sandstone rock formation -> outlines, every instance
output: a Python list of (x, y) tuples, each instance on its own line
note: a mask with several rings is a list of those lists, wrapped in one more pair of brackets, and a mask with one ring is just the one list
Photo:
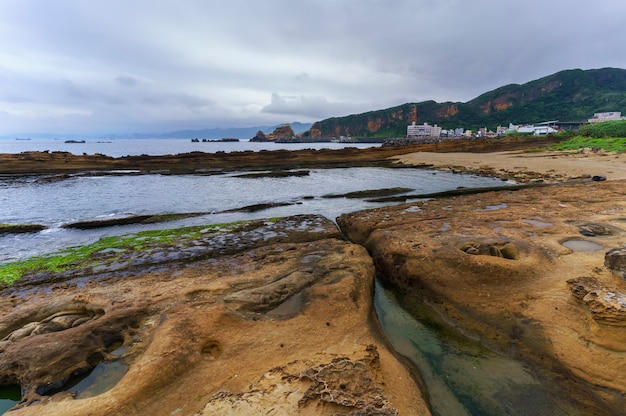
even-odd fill
[[(374, 415), (429, 414), (415, 379), (382, 342), (372, 318), (373, 262), (363, 247), (343, 241), (334, 223), (319, 216), (298, 216), (275, 221), (255, 221), (222, 231), (208, 232), (194, 241), (182, 235), (173, 248), (152, 247), (142, 254), (130, 251), (126, 260), (101, 258), (102, 265), (96, 269), (83, 268), (60, 276), (34, 274), (12, 287), (4, 288), (0, 301), (0, 385), (20, 385), (24, 392), (22, 402), (11, 415), (134, 415), (299, 414), (370, 414)], [(104, 364), (118, 364), (119, 380), (76, 393), (68, 385), (76, 375), (86, 374)], [(171, 252), (186, 254), (171, 258)]]
[(296, 136), (293, 130), (289, 124), (285, 124), (283, 125), (278, 127), (271, 133), (271, 137), (275, 139), (284, 138), (292, 138)]
[(531, 367), (545, 369), (546, 384), (558, 386), (583, 414), (620, 414), (624, 408), (623, 398), (626, 393), (626, 280), (603, 265), (606, 250), (622, 245), (626, 240), (626, 204), (623, 181), (595, 182), (586, 182), (429, 200), (343, 215), (337, 221), (350, 240), (364, 245), (373, 256), (378, 274), (411, 294), (413, 298), (430, 305), (449, 322), (490, 348), (523, 360)]

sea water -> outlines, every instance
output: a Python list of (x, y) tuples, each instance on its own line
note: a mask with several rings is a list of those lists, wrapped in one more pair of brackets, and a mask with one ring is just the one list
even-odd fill
[[(347, 169), (310, 169), (309, 175), (280, 178), (241, 178), (237, 172), (214, 176), (176, 175), (105, 176), (101, 177), (77, 176), (55, 181), (43, 181), (36, 177), (18, 178), (0, 178), (0, 223), (36, 223), (46, 225), (47, 229), (39, 233), (0, 236), (0, 262), (6, 262), (94, 241), (102, 236), (123, 234), (151, 228), (166, 228), (300, 214), (319, 214), (333, 220), (341, 214), (384, 205), (362, 199), (324, 198), (330, 194), (341, 194), (357, 191), (401, 187), (414, 189), (411, 193), (429, 193), (455, 189), (459, 187), (482, 187), (503, 185), (498, 179), (431, 171), (422, 169), (351, 168)], [(382, 325), (395, 348), (410, 359), (426, 379), (436, 414), (471, 414), (477, 409), (501, 409), (507, 415), (510, 397), (487, 397), (482, 393), (487, 387), (474, 385), (474, 377), (488, 380), (495, 365), (501, 365), (503, 375), (493, 387), (502, 381), (516, 380), (509, 390), (514, 391), (518, 385), (534, 385), (535, 381), (521, 368), (500, 364), (501, 357), (483, 359), (476, 355), (490, 355), (483, 351), (470, 348), (469, 352), (438, 338), (436, 331), (425, 327), (417, 319), (406, 312), (377, 286), (376, 305)], [(169, 223), (112, 227), (95, 230), (74, 230), (63, 228), (64, 224), (82, 220), (103, 219), (132, 214), (184, 213), (205, 211), (205, 215)], [(127, 154), (164, 154), (190, 151), (191, 146), (211, 146), (215, 143), (184, 143), (180, 141), (151, 141), (158, 149), (150, 150), (146, 147), (150, 141), (137, 141), (96, 152), (97, 146), (84, 150), (117, 156)], [(257, 212), (224, 213), (223, 211), (262, 203), (285, 203), (290, 204)], [(81, 144), (58, 143), (50, 149), (31, 147), (33, 143), (20, 143), (21, 148), (11, 147), (12, 151), (35, 150), (64, 150), (66, 145), (74, 154)], [(88, 388), (98, 392), (102, 383), (98, 380), (87, 379)], [(0, 140), (0, 153), (9, 151)], [(221, 150), (232, 143), (219, 143)], [(11, 394), (6, 403), (8, 407), (15, 394)], [(466, 396), (476, 396), (471, 402), (467, 403)], [(99, 143), (103, 148), (112, 143)], [(130, 145), (138, 147), (131, 153)]]
[(472, 415), (495, 416), (577, 415), (581, 414), (564, 394), (560, 392), (557, 383), (544, 383), (550, 376), (538, 368), (533, 368), (528, 364), (489, 350), (478, 342), (463, 335), (440, 319), (429, 306), (407, 296), (397, 296), (398, 290), (385, 286), (377, 279), (375, 289), (375, 305), (380, 323), (388, 340), (397, 352), (407, 358), (417, 369), (428, 390), (428, 397), (434, 416), (468, 416)]
[(85, 140), (85, 143), (68, 143), (62, 139), (38, 139), (26, 140), (0, 139), (0, 153), (19, 153), (27, 151), (50, 151), (69, 152), (77, 155), (88, 154), (101, 154), (114, 157), (145, 155), (163, 155), (184, 153), (197, 151), (214, 153), (218, 151), (231, 152), (270, 150), (334, 149), (340, 149), (348, 147), (365, 148), (379, 146), (381, 144), (355, 143), (336, 143), (332, 142), (312, 143), (285, 143), (263, 142), (252, 142), (248, 140), (241, 140), (237, 142), (192, 142), (188, 139), (129, 139), (97, 140)]
[[(361, 199), (337, 198), (324, 198), (330, 194), (342, 194), (355, 191), (401, 187), (413, 189), (413, 193), (431, 193), (465, 187), (481, 187), (501, 185), (501, 181), (497, 179), (417, 169), (367, 168), (349, 168), (345, 169), (310, 169), (308, 175), (279, 178), (245, 178), (236, 172), (220, 175), (172, 175), (76, 176), (54, 181), (42, 180), (38, 177), (0, 178), (0, 223), (45, 225), (48, 229), (34, 234), (13, 234), (0, 236), (0, 263), (60, 249), (68, 246), (89, 243), (102, 236), (123, 234), (149, 229), (232, 222), (252, 219), (302, 214), (319, 214), (333, 220), (340, 214), (384, 205)], [(72, 222), (125, 216), (164, 213), (206, 213), (200, 216), (178, 221), (157, 224), (113, 227), (95, 230), (75, 230), (62, 227)], [(252, 205), (273, 203), (286, 204), (257, 212), (222, 212)]]

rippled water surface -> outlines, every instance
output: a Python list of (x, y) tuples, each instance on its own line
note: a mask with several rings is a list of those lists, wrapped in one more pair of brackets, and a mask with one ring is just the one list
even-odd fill
[[(36, 234), (10, 235), (0, 236), (0, 262), (19, 258), (72, 245), (83, 244), (104, 235), (119, 234), (150, 228), (168, 228), (186, 225), (221, 223), (249, 219), (301, 214), (321, 214), (333, 220), (342, 213), (383, 205), (358, 199), (338, 198), (329, 199), (322, 196), (365, 190), (401, 187), (414, 189), (419, 194), (454, 189), (460, 186), (473, 187), (501, 185), (501, 181), (489, 178), (430, 171), (419, 169), (351, 168), (347, 169), (313, 169), (308, 176), (296, 176), (280, 178), (242, 178), (236, 173), (209, 176), (189, 175), (83, 176), (53, 181), (34, 177), (22, 178), (0, 178), (0, 223), (28, 224), (33, 223), (46, 225), (48, 229)], [(180, 221), (142, 226), (130, 226), (84, 231), (60, 228), (65, 224), (78, 221), (111, 218), (115, 216), (201, 212), (209, 214)], [(250, 213), (219, 213), (226, 210), (267, 203), (283, 203), (288, 205)]]

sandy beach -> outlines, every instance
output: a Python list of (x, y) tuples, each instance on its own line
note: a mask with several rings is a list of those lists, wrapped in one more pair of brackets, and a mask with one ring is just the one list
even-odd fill
[(401, 155), (393, 157), (400, 163), (415, 165), (431, 165), (435, 168), (460, 171), (479, 172), (505, 177), (536, 177), (540, 176), (545, 179), (562, 180), (603, 176), (608, 180), (621, 180), (626, 179), (626, 154), (586, 151), (577, 152), (550, 152), (532, 153), (521, 151), (515, 151), (484, 153), (442, 153), (420, 152)]

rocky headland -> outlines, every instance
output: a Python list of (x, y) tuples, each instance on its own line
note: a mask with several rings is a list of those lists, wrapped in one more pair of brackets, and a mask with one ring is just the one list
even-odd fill
[[(342, 215), (336, 222), (317, 216), (300, 216), (184, 231), (173, 238), (152, 242), (141, 235), (140, 242), (94, 252), (89, 259), (57, 272), (33, 270), (15, 284), (3, 287), (0, 299), (0, 385), (19, 385), (24, 394), (13, 415), (153, 414), (157, 415), (272, 414), (430, 415), (427, 395), (418, 373), (392, 352), (382, 336), (372, 309), (374, 275), (392, 284), (414, 302), (425, 305), (464, 335), (480, 341), (484, 346), (541, 371), (543, 381), (570, 402), (579, 415), (622, 415), (626, 390), (626, 199), (619, 155), (525, 154), (518, 142), (502, 142), (501, 147), (475, 140), (455, 156), (445, 144), (416, 148), (405, 147), (362, 152), (347, 150), (322, 160), (319, 151), (289, 153), (245, 155), (241, 166), (254, 166), (254, 158), (267, 170), (305, 168), (314, 165), (385, 163), (469, 172), (543, 184), (495, 191), (432, 197), (405, 204)], [(69, 386), (74, 378), (107, 364), (116, 364), (119, 374), (109, 385), (75, 394)], [(192, 154), (180, 165), (147, 160), (126, 169), (181, 171), (231, 168), (197, 161), (218, 157)], [(62, 160), (34, 173), (62, 173)], [(5, 175), (28, 171), (18, 164), (2, 165)], [(565, 161), (585, 157), (593, 161), (565, 166)], [(503, 167), (491, 152), (503, 152)], [(78, 160), (66, 163), (80, 170)], [(115, 169), (109, 160), (102, 169)], [(600, 174), (608, 180), (591, 180)]]

